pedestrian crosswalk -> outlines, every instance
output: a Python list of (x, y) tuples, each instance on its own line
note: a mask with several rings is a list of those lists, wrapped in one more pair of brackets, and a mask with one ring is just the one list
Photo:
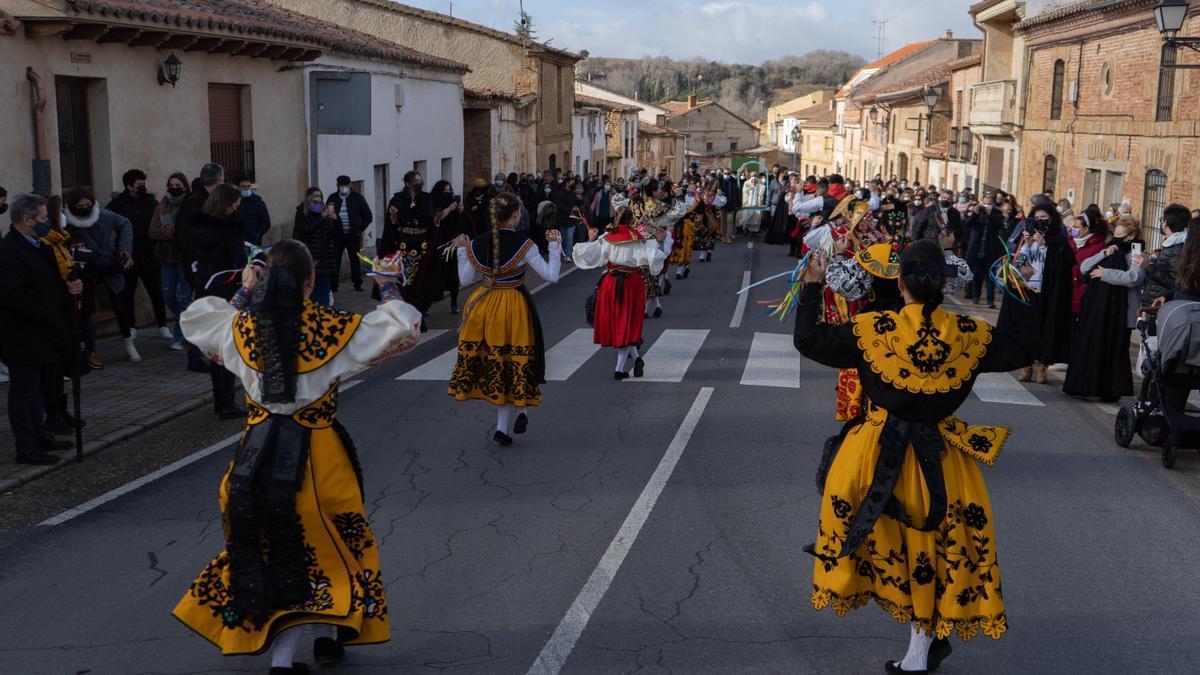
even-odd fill
[[(800, 389), (803, 358), (794, 348), (792, 334), (755, 332), (744, 362), (739, 384), (750, 387)], [(699, 329), (666, 329), (655, 339), (648, 338), (642, 352), (646, 362), (644, 377), (638, 382), (681, 383), (690, 372), (695, 380), (697, 359), (711, 331)], [(604, 358), (607, 366), (613, 351), (593, 344), (591, 328), (582, 328), (573, 331), (547, 349), (546, 379), (550, 382), (563, 382), (569, 380), (586, 364), (594, 358)], [(984, 373), (977, 378), (973, 391), (975, 397), (984, 402), (1028, 406), (1045, 406), (1042, 401), (1007, 373)], [(457, 358), (457, 349), (450, 349), (400, 375), (398, 381), (449, 381)]]

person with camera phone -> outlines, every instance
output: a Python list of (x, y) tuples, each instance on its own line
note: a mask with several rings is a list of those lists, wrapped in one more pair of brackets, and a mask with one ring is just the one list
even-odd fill
[(126, 283), (125, 272), (133, 267), (133, 227), (129, 220), (111, 211), (101, 208), (92, 193), (84, 188), (75, 188), (68, 193), (64, 202), (68, 233), (92, 254), (84, 276), (83, 335), (91, 367), (98, 369), (104, 366), (95, 351), (96, 335), (92, 317), (95, 311), (95, 290), (101, 287), (105, 289), (112, 309), (116, 317), (129, 362), (137, 363), (142, 360), (134, 343), (134, 318), (131, 295), (125, 293)]

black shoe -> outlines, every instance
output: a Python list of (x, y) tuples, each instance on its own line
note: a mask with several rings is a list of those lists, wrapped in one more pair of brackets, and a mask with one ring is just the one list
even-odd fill
[(653, 317), (655, 318), (659, 318), (662, 316), (663, 312), (662, 308), (657, 306), (653, 313)]
[(459, 310), (457, 306), (453, 306), (452, 305), (451, 310), (452, 315), (457, 315), (459, 314)]
[(205, 361), (190, 361), (187, 365), (187, 370), (193, 372), (206, 374), (210, 372), (210, 367)]
[(682, 275), (684, 279), (688, 278), (690, 274), (690, 267), (685, 267), (685, 268)]
[(358, 292), (362, 292), (364, 290), (361, 282), (354, 284), (354, 290)]
[(906, 670), (901, 668), (898, 661), (887, 661), (885, 664), (885, 672), (892, 674), (924, 675), (928, 674), (929, 670)]
[(66, 425), (72, 429), (76, 427), (82, 428), (86, 426), (86, 421), (74, 417), (74, 415), (64, 409), (59, 412), (59, 419)]
[(935, 671), (940, 665), (953, 651), (950, 643), (948, 639), (935, 639), (931, 645), (927, 659), (927, 670), (931, 672)]
[(990, 309), (996, 309), (996, 306), (994, 302), (989, 302), (987, 306)]
[(306, 663), (296, 662), (290, 667), (271, 667), (269, 671), (269, 675), (307, 675), (310, 671)]
[(619, 371), (614, 371), (614, 379), (618, 381), (624, 380), (629, 378), (629, 374), (625, 372)]
[(672, 289), (672, 285), (669, 280), (667, 280), (664, 287), (663, 294), (664, 296), (669, 295)]
[(633, 375), (635, 378), (639, 378), (643, 377), (645, 364), (643, 359), (639, 356), (635, 361)]
[(423, 319), (421, 322), (420, 329), (420, 333), (424, 334), (428, 332), (428, 327), (426, 321)]
[(676, 273), (675, 275), (675, 279), (677, 280), (681, 280), (683, 277), (684, 276), (680, 273)]
[(1111, 396), (1101, 396), (1099, 399), (1100, 402), (1105, 403), (1114, 403), (1119, 401), (1121, 397)]
[(65, 436), (74, 433), (74, 428), (66, 423), (59, 414), (55, 414), (48, 417), (46, 421), (46, 427), (49, 432), (57, 436)]
[(236, 406), (225, 407), (217, 409), (216, 413), (219, 419), (223, 421), (241, 419), (245, 419), (247, 414), (246, 410), (240, 408)]
[(526, 433), (528, 426), (528, 416), (524, 413), (520, 413), (516, 419), (513, 430), (515, 434), (522, 434)]
[(58, 463), (59, 458), (40, 450), (32, 454), (17, 454), (15, 462), (19, 464), (38, 465), (52, 465)]
[(45, 452), (58, 452), (73, 449), (74, 445), (72, 441), (60, 440), (50, 437), (46, 437), (38, 441), (37, 450)]
[(644, 313), (644, 318), (648, 319), (649, 317), (650, 319), (650, 315), (646, 313)]
[(512, 437), (498, 430), (493, 434), (493, 440), (505, 447), (512, 445), (513, 441)]
[(313, 651), (314, 661), (321, 666), (329, 666), (338, 664), (344, 659), (345, 653), (345, 647), (333, 639), (326, 637), (319, 637), (314, 640), (313, 647)]

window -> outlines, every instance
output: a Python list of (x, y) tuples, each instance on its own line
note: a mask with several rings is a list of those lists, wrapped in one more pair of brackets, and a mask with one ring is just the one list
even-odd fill
[(1150, 238), (1149, 245), (1152, 250), (1161, 243), (1162, 236), (1161, 229), (1161, 219), (1166, 202), (1167, 182), (1167, 175), (1160, 170), (1154, 169), (1146, 172), (1142, 219), (1143, 226), (1150, 228)]
[(413, 171), (418, 172), (423, 178), (428, 178), (427, 167), (427, 161), (425, 160), (413, 161)]
[(1103, 197), (1107, 203), (1114, 203), (1122, 201), (1123, 179), (1123, 173), (1115, 172), (1106, 172), (1105, 179), (1104, 193)]
[(956, 126), (951, 128), (951, 135), (948, 156), (951, 160), (961, 158), (959, 147), (960, 131), (959, 127)]
[(563, 124), (565, 106), (564, 99), (563, 74), (563, 67), (559, 65), (556, 69), (557, 110), (557, 123)]
[(1062, 114), (1065, 62), (1060, 59), (1055, 61), (1053, 68), (1053, 77), (1051, 97), (1050, 119), (1055, 120), (1060, 120)]
[(1047, 155), (1044, 160), (1042, 191), (1045, 194), (1054, 195), (1055, 191), (1057, 174), (1057, 161), (1055, 156), (1051, 155)]
[(1172, 44), (1164, 44), (1162, 48), (1156, 114), (1156, 121), (1171, 121), (1172, 117), (1174, 86), (1175, 79), (1174, 74), (1174, 69), (1169, 67), (1175, 65), (1177, 60), (1177, 47)]
[(730, 151), (737, 151), (738, 149), (738, 144), (736, 140), (731, 140), (730, 143)]
[(244, 172), (254, 173), (254, 151), (253, 142), (245, 138), (243, 86), (239, 85), (209, 83), (208, 88), (208, 99), (211, 161), (221, 164), (226, 169), (226, 176), (232, 176)]
[(973, 135), (968, 129), (964, 128), (963, 133), (960, 158), (966, 162), (973, 162)]
[(1113, 66), (1111, 61), (1106, 61), (1101, 68), (1100, 81), (1101, 94), (1105, 99), (1110, 98), (1113, 92), (1114, 80)]
[(440, 176), (442, 180), (453, 182), (453, 158), (441, 158), (441, 171)]
[(711, 142), (706, 142), (705, 148), (706, 152), (711, 153), (713, 150), (713, 143)]
[(1097, 169), (1086, 169), (1085, 173), (1083, 191), (1083, 201), (1080, 203), (1084, 205), (1097, 204), (1103, 210), (1105, 205), (1101, 204), (1100, 195), (1101, 171)]

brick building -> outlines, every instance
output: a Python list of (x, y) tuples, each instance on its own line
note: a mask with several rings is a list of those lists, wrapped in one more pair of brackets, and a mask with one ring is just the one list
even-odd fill
[[(1155, 0), (1126, 0), (1119, 2), (1071, 5), (1027, 18), (1014, 27), (1029, 51), (1018, 190), (1021, 195), (1043, 192), (1070, 199), (1077, 209), (1095, 203), (1102, 208), (1127, 198), (1144, 224), (1143, 236), (1152, 247), (1160, 241), (1159, 222), (1163, 206), (1172, 202), (1197, 207), (1200, 165), (1197, 123), (1200, 119), (1200, 94), (1191, 71), (1159, 69), (1162, 62), (1197, 63), (1200, 55), (1188, 50), (1165, 47), (1152, 15)], [(1200, 13), (1190, 15), (1180, 36), (1200, 36)]]

